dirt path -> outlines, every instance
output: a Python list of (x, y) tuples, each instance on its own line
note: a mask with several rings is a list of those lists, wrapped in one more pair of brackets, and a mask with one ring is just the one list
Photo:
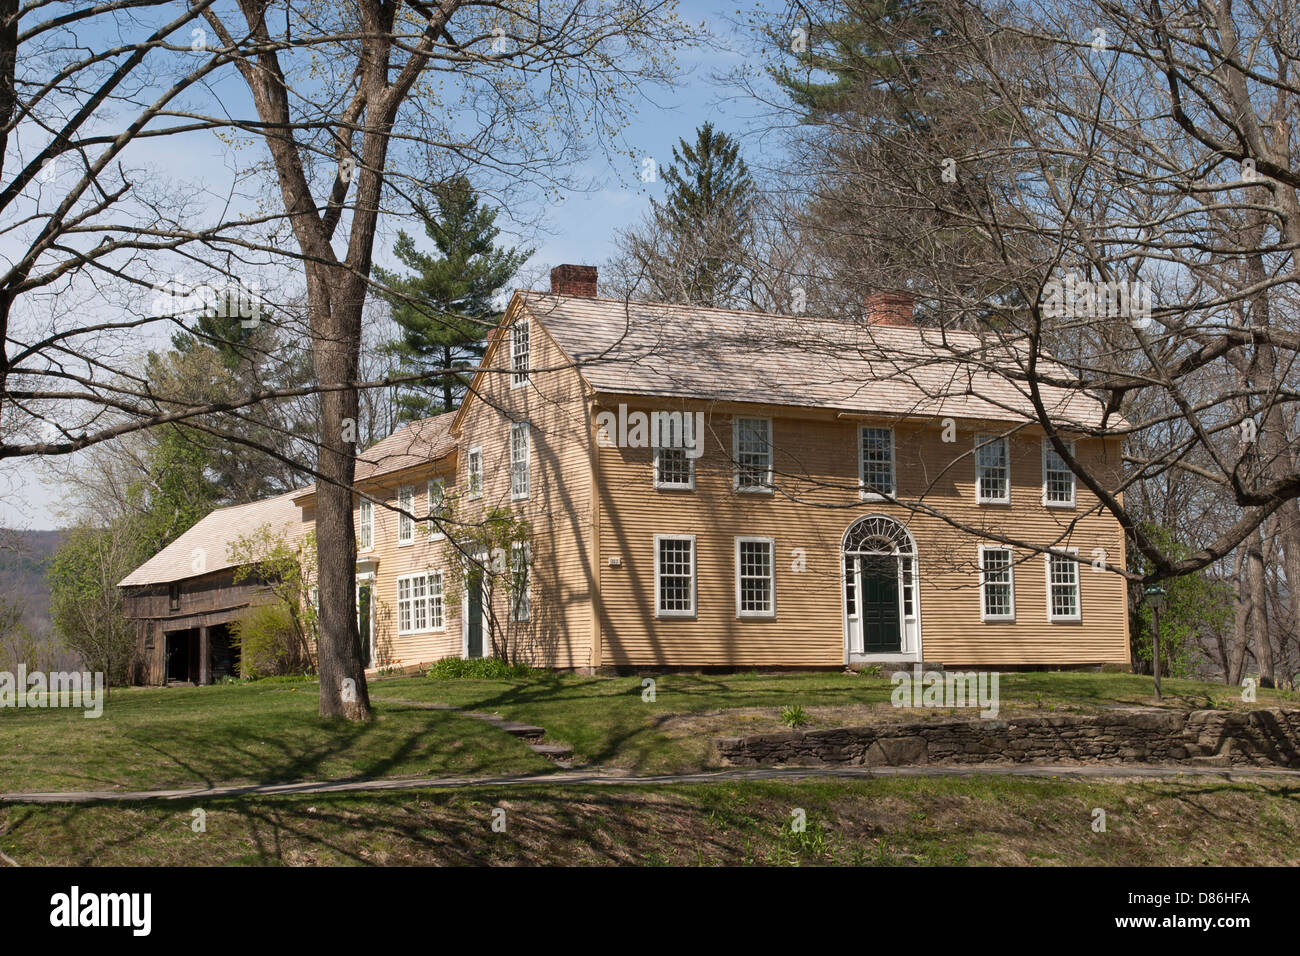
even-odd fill
[(141, 791), (88, 791), (0, 793), (0, 804), (69, 804), (107, 802), (139, 802), (163, 800), (197, 800), (244, 796), (273, 796), (485, 787), (568, 786), (634, 786), (807, 779), (813, 778), (956, 777), (984, 775), (1121, 781), (1181, 778), (1213, 778), (1233, 781), (1261, 778), (1300, 780), (1300, 771), (1265, 768), (1196, 768), (1129, 766), (988, 765), (850, 768), (739, 768), (681, 774), (639, 776), (605, 769), (494, 777), (414, 777), (261, 785), (235, 785), (206, 788)]

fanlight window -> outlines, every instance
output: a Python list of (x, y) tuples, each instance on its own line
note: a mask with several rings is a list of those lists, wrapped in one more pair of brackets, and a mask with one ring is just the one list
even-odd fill
[(845, 537), (844, 546), (844, 553), (861, 553), (907, 555), (913, 555), (913, 545), (910, 537), (902, 525), (892, 519), (882, 516), (869, 516), (860, 519), (851, 526)]

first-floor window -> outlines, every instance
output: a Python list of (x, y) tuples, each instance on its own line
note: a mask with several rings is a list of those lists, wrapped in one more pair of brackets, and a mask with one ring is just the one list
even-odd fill
[(511, 620), (518, 622), (528, 621), (531, 614), (530, 575), (531, 549), (527, 543), (513, 543), (511, 550)]
[(900, 560), (903, 594), (903, 613), (905, 618), (911, 618), (915, 616), (913, 577), (913, 558), (903, 556)]
[(413, 633), (442, 629), (444, 625), (444, 601), (443, 578), (441, 570), (397, 578), (397, 612), (399, 633)]
[(656, 559), (655, 584), (656, 615), (660, 617), (686, 617), (695, 615), (695, 581), (696, 565), (694, 536), (680, 535), (655, 535)]
[(769, 538), (741, 538), (736, 538), (737, 615), (743, 617), (774, 617), (774, 540)]
[(846, 612), (849, 617), (856, 617), (856, 568), (857, 558), (852, 556), (844, 556), (844, 577)]
[(1013, 555), (1011, 550), (1006, 548), (982, 547), (979, 552), (980, 560), (982, 606), (982, 621), (1014, 621)]
[(1069, 554), (1048, 553), (1048, 608), (1050, 621), (1076, 621), (1081, 620), (1079, 571), (1077, 553), (1072, 550)]

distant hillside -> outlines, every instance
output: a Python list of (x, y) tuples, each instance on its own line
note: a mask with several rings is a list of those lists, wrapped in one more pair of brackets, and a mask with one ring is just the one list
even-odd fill
[(16, 531), (0, 528), (0, 597), (8, 601), (19, 601), (23, 605), (25, 623), (36, 635), (47, 631), (51, 625), (49, 613), (50, 597), (46, 574), (52, 556), (62, 540), (62, 531)]

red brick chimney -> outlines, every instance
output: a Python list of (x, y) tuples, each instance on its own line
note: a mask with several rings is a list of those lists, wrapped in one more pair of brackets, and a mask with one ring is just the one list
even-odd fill
[(864, 309), (866, 320), (869, 324), (903, 327), (914, 327), (914, 296), (907, 292), (882, 292), (871, 293), (864, 299)]
[(594, 298), (597, 294), (598, 271), (596, 266), (569, 264), (563, 264), (553, 268), (550, 273), (551, 293), (557, 295), (581, 296)]

